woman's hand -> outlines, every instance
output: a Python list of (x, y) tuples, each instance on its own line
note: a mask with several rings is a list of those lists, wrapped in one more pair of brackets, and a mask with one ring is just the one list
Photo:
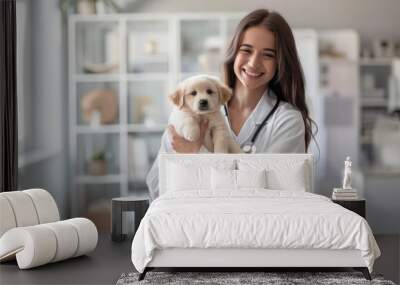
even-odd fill
[(205, 134), (208, 128), (208, 121), (209, 120), (205, 119), (200, 122), (200, 136), (198, 140), (193, 142), (188, 140), (187, 140), (179, 135), (176, 131), (173, 125), (169, 125), (168, 128), (170, 138), (172, 147), (177, 153), (198, 153), (200, 149), (204, 142)]

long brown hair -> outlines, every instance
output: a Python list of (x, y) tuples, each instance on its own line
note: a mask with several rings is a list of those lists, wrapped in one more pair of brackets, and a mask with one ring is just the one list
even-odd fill
[(308, 109), (305, 98), (305, 83), (302, 69), (297, 52), (295, 43), (292, 31), (285, 19), (278, 12), (271, 12), (265, 9), (260, 9), (252, 12), (243, 18), (239, 23), (232, 39), (227, 49), (226, 56), (223, 65), (224, 81), (230, 88), (234, 88), (236, 80), (236, 76), (234, 72), (234, 62), (244, 33), (248, 28), (256, 26), (263, 26), (272, 32), (275, 37), (277, 68), (276, 73), (269, 83), (269, 88), (282, 100), (294, 106), (301, 112), (305, 127), (305, 140), (306, 152), (309, 146), (311, 138), (315, 138), (312, 130), (313, 126), (317, 127), (316, 123), (310, 118)]

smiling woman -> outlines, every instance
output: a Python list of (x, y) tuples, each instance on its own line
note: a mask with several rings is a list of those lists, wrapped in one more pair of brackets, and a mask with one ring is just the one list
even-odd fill
[[(243, 18), (238, 25), (226, 53), (226, 57), (223, 64), (225, 84), (232, 89), (233, 94), (224, 107), (229, 130), (235, 142), (245, 153), (305, 153), (314, 135), (312, 129), (315, 124), (310, 117), (305, 98), (305, 82), (292, 31), (283, 17), (278, 13), (260, 9), (252, 12)], [(165, 133), (162, 139), (160, 152), (170, 152), (187, 153), (208, 152), (206, 148), (190, 147), (194, 144), (200, 146), (207, 133), (207, 125), (200, 127), (200, 135), (197, 142), (190, 141), (172, 131)], [(152, 199), (158, 197), (158, 160), (156, 160), (146, 179)]]
[[(237, 27), (234, 35), (227, 50), (224, 66), (225, 83), (233, 89), (233, 96), (227, 107), (232, 130), (238, 135), (239, 143), (244, 143), (239, 139), (247, 136), (240, 136), (248, 127), (249, 118), (258, 118), (272, 109), (277, 100), (283, 101), (270, 119), (271, 123), (264, 128), (259, 140), (254, 142), (260, 152), (307, 152), (310, 141), (314, 136), (312, 128), (316, 125), (309, 116), (309, 112), (305, 100), (305, 86), (303, 72), (296, 49), (293, 33), (285, 19), (278, 12), (271, 12), (265, 9), (260, 9), (252, 12), (243, 18)], [(270, 126), (275, 123), (275, 127)]]

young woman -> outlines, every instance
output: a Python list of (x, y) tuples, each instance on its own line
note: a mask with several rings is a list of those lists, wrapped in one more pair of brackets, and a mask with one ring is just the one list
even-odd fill
[[(251, 12), (241, 20), (227, 50), (226, 58), (224, 62), (224, 72), (225, 82), (233, 91), (233, 97), (225, 107), (226, 116), (234, 138), (246, 153), (305, 153), (313, 136), (312, 128), (315, 124), (310, 117), (305, 98), (304, 76), (297, 53), (293, 34), (288, 24), (280, 14), (263, 9)], [(197, 142), (190, 142), (179, 136), (171, 125), (168, 132), (164, 134), (160, 151), (169, 152), (173, 150), (179, 153), (196, 153), (200, 151), (204, 136), (203, 134)], [(152, 199), (158, 196), (158, 169), (156, 160), (148, 175), (147, 182)], [(202, 135), (207, 128), (207, 122), (202, 122), (201, 127)]]

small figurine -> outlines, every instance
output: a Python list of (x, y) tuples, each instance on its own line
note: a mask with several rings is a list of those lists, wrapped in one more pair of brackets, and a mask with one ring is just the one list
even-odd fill
[(352, 189), (351, 183), (352, 177), (352, 172), (351, 168), (352, 164), (352, 160), (351, 162), (349, 155), (348, 157), (347, 155), (346, 160), (344, 163), (345, 166), (344, 171), (343, 185), (342, 188), (345, 189)]

